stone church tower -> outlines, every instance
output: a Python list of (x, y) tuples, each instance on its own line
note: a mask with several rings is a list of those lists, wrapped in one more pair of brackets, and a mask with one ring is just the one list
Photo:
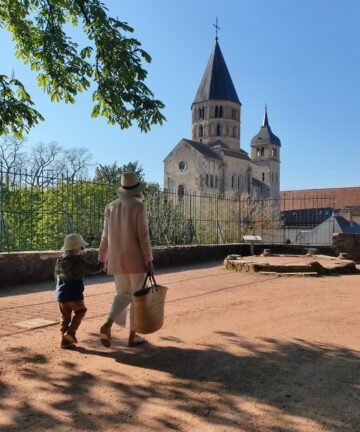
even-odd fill
[(238, 197), (245, 194), (255, 199), (279, 197), (280, 183), (280, 139), (272, 133), (269, 123), (266, 108), (262, 125), (259, 132), (251, 141), (251, 156), (240, 147), (241, 127), (241, 112), (242, 106), (236, 91), (216, 37), (214, 46), (194, 100), (191, 106), (192, 116), (192, 140), (183, 138), (164, 159), (164, 189), (176, 192), (180, 196), (189, 193), (194, 193)]
[(236, 150), (240, 150), (240, 127), (241, 105), (221, 51), (217, 38), (212, 51), (204, 74), (192, 105), (192, 139), (206, 144), (219, 139), (231, 149)]
[(270, 197), (278, 198), (280, 195), (280, 152), (281, 142), (279, 138), (274, 134), (272, 132), (269, 124), (267, 112), (267, 107), (265, 107), (263, 122), (259, 133), (252, 138), (251, 143), (251, 158), (254, 164), (261, 168), (261, 181), (269, 186)]

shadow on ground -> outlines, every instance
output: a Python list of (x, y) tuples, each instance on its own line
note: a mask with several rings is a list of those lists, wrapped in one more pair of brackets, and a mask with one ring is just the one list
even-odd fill
[[(52, 280), (35, 283), (1, 287), (0, 292), (0, 298), (15, 295), (19, 295), (38, 292), (54, 291), (55, 287), (55, 280), (51, 279)], [(213, 268), (215, 266), (221, 266), (223, 262), (216, 261), (213, 262), (189, 265), (186, 265), (156, 269), (156, 275), (172, 274), (177, 273), (185, 272), (189, 270)], [(97, 275), (88, 275), (85, 279), (85, 286), (90, 285), (107, 283), (115, 281), (112, 275), (99, 274)]]
[[(201, 421), (205, 431), (208, 426), (215, 428), (226, 427), (245, 431), (260, 430), (281, 432), (313, 430), (299, 428), (296, 418), (301, 418), (305, 423), (312, 421), (319, 425), (319, 430), (346, 432), (360, 430), (360, 416), (358, 408), (360, 400), (360, 353), (339, 346), (295, 340), (288, 342), (271, 339), (264, 339), (255, 343), (245, 340), (233, 333), (218, 331), (218, 335), (230, 351), (221, 351), (218, 346), (205, 345), (189, 349), (174, 346), (162, 347), (147, 346), (139, 351), (127, 349), (117, 352), (107, 352), (79, 347), (78, 352), (90, 358), (95, 355), (113, 359), (116, 363), (144, 369), (144, 380), (132, 381), (131, 376), (123, 374), (122, 369), (114, 364), (114, 369), (102, 371), (98, 376), (84, 371), (74, 362), (63, 362), (60, 374), (52, 373), (50, 364), (36, 354), (22, 353), (27, 359), (27, 367), (21, 371), (21, 379), (34, 380), (34, 391), (47, 393), (55, 391), (59, 399), (55, 402), (44, 403), (41, 408), (34, 404), (30, 395), (18, 394), (18, 406), (13, 411), (11, 421), (4, 430), (8, 432), (27, 430), (57, 430), (59, 418), (51, 414), (54, 410), (62, 413), (63, 425), (82, 431), (111, 430), (121, 424), (125, 431), (127, 424), (148, 430), (187, 430), (177, 416), (180, 412)], [(144, 403), (155, 403), (169, 408), (151, 421), (139, 413)], [(0, 407), (4, 407), (4, 401), (12, 389), (0, 381)], [(147, 378), (146, 370), (165, 372), (164, 379)], [(102, 397), (103, 392), (110, 392), (112, 396), (112, 406), (107, 406)], [(268, 419), (266, 429), (260, 429), (263, 419)], [(255, 413), (248, 409), (249, 403), (256, 407)], [(95, 409), (102, 413), (96, 416), (91, 415)]]

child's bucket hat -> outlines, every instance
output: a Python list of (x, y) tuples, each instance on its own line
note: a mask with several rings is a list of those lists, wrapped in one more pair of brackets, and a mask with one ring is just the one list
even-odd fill
[(118, 192), (123, 195), (129, 196), (133, 196), (137, 195), (143, 191), (146, 185), (145, 183), (141, 182), (140, 182), (138, 177), (135, 173), (131, 172), (124, 172), (121, 177), (121, 179), (117, 184), (118, 188)]
[(64, 240), (64, 244), (62, 248), (60, 249), (64, 250), (68, 250), (77, 249), (82, 247), (89, 246), (88, 245), (83, 238), (82, 235), (76, 233), (72, 233), (67, 235)]

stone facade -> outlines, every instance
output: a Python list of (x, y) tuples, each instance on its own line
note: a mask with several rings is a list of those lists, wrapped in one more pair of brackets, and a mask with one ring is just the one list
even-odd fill
[(255, 199), (271, 197), (278, 198), (280, 189), (280, 139), (273, 134), (269, 125), (266, 107), (263, 123), (258, 134), (251, 141), (251, 158), (241, 147), (241, 113), (242, 105), (238, 97), (219, 46), (217, 39), (192, 106), (192, 139), (182, 139), (164, 160), (164, 189), (176, 191), (180, 194), (187, 193), (216, 194), (234, 196), (248, 194)]
[(232, 102), (221, 100), (223, 101), (206, 101), (192, 104), (192, 140), (207, 144), (220, 137), (221, 135), (221, 140), (231, 149), (238, 150), (240, 146), (240, 125), (241, 105)]

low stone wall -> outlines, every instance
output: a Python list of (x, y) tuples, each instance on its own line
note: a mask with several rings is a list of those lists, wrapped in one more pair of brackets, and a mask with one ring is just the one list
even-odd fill
[[(37, 282), (48, 280), (54, 280), (54, 267), (56, 259), (61, 255), (62, 251), (39, 251), (35, 252), (0, 253), (0, 287)], [(226, 244), (223, 245), (181, 246), (167, 247), (155, 247), (153, 250), (155, 268), (161, 268), (181, 265), (185, 265), (222, 260), (229, 254), (237, 254), (245, 256), (250, 255), (250, 244)], [(288, 254), (304, 254), (308, 251), (305, 247), (296, 245), (270, 245), (260, 244), (255, 246), (255, 254), (260, 254), (266, 248), (271, 249), (273, 253)], [(92, 261), (97, 259), (97, 250), (93, 249), (86, 250), (86, 258)], [(328, 247), (319, 247), (317, 252), (329, 255), (333, 255), (332, 249)]]
[(334, 253), (337, 255), (344, 252), (348, 254), (350, 259), (354, 260), (358, 263), (360, 263), (360, 234), (351, 234), (337, 233), (333, 235), (333, 245)]

